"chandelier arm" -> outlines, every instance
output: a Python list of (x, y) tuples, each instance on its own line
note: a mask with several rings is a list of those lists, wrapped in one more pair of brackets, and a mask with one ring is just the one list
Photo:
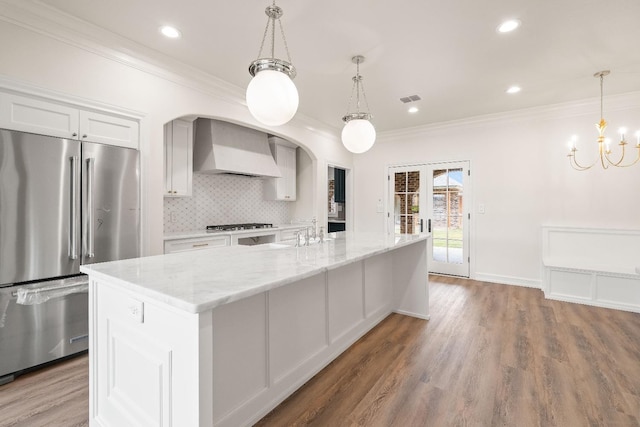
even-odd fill
[(605, 157), (609, 164), (616, 167), (620, 166), (625, 156), (625, 145), (627, 144), (621, 144), (622, 148), (621, 152), (621, 156), (619, 160), (616, 162), (612, 162), (610, 158), (609, 157), (609, 153), (605, 151)]
[(583, 166), (578, 163), (577, 162), (574, 155), (570, 154), (568, 155), (570, 164), (572, 168), (579, 171), (583, 171), (589, 169), (594, 166), (597, 161), (593, 164), (589, 166)]
[(567, 156), (570, 157), (570, 162), (572, 159), (572, 167), (575, 163), (575, 165), (574, 169), (581, 170), (586, 170), (591, 168), (597, 164), (598, 163), (598, 159), (595, 160), (592, 164), (588, 166), (584, 166), (577, 162), (576, 156), (575, 153), (578, 149), (573, 149), (571, 153)]
[[(634, 161), (630, 163), (626, 164), (621, 164), (623, 159), (624, 159), (624, 153), (623, 155), (620, 160), (620, 161), (616, 163), (612, 163), (609, 161), (613, 166), (618, 167), (629, 167), (634, 165), (640, 161), (640, 147), (635, 147), (638, 148), (638, 155)], [(623, 149), (624, 151), (624, 147), (623, 145)], [(607, 160), (609, 160), (608, 158), (607, 156)]]
[[(603, 143), (599, 143), (599, 156), (601, 164), (603, 168), (603, 169), (607, 169), (609, 165), (610, 164), (605, 163), (605, 160), (606, 154), (603, 149)], [(606, 160), (608, 161), (608, 157)]]

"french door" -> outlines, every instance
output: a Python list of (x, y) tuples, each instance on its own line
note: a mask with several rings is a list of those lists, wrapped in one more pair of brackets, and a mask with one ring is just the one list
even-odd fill
[(464, 202), (469, 200), (469, 162), (465, 161), (396, 167), (389, 167), (390, 220), (389, 231), (398, 234), (432, 233), (428, 251), (428, 267), (430, 272), (444, 274), (469, 277), (469, 205)]

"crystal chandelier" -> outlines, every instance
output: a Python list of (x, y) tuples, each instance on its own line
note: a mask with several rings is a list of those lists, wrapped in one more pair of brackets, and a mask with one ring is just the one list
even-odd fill
[(596, 126), (599, 135), (597, 139), (598, 145), (598, 158), (591, 164), (587, 166), (578, 163), (576, 156), (577, 146), (576, 148), (577, 136), (572, 136), (569, 145), (570, 150), (568, 155), (571, 166), (575, 169), (581, 171), (589, 169), (599, 163), (606, 170), (609, 166), (620, 167), (628, 167), (637, 163), (640, 159), (640, 130), (635, 133), (636, 140), (635, 147), (639, 152), (635, 160), (629, 163), (623, 163), (625, 156), (625, 147), (629, 144), (626, 140), (627, 128), (619, 128), (620, 140), (618, 144), (621, 148), (620, 158), (616, 161), (611, 160), (610, 156), (611, 152), (611, 140), (603, 135), (608, 124), (605, 120), (603, 114), (603, 83), (604, 77), (611, 73), (608, 69), (594, 74), (594, 77), (600, 77), (600, 121)]
[(350, 110), (354, 92), (356, 92), (356, 113), (348, 113), (341, 119), (345, 122), (345, 126), (342, 131), (342, 141), (344, 146), (350, 151), (354, 153), (362, 153), (367, 151), (374, 145), (376, 137), (376, 132), (374, 127), (370, 121), (372, 114), (361, 112), (360, 107), (360, 95), (361, 91), (368, 110), (369, 110), (368, 104), (362, 83), (362, 77), (359, 72), (359, 64), (363, 62), (365, 58), (360, 55), (352, 57), (352, 62), (356, 64), (356, 76), (353, 77), (353, 85), (348, 107), (348, 111)]
[[(296, 75), (296, 70), (292, 64), (283, 28), (280, 19), (283, 14), (282, 9), (276, 5), (274, 0), (272, 5), (264, 9), (268, 18), (257, 59), (250, 64), (249, 72), (253, 77), (246, 90), (246, 99), (249, 110), (256, 120), (266, 125), (277, 126), (287, 123), (295, 114), (298, 108), (299, 99), (296, 87), (292, 80)], [(275, 44), (276, 22), (278, 22), (287, 56), (287, 61), (275, 58)], [(260, 58), (270, 29), (270, 58)]]

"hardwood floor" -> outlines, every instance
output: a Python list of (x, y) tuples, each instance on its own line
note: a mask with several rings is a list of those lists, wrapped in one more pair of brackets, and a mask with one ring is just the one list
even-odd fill
[[(353, 426), (610, 426), (615, 427), (640, 426), (640, 314), (546, 300), (540, 290), (436, 276), (430, 276), (431, 320), (425, 321), (395, 314), (390, 316), (257, 424), (261, 426)], [(13, 383), (0, 387), (0, 426), (88, 426), (87, 356), (83, 356), (21, 377)]]
[(0, 427), (79, 427), (88, 426), (88, 403), (89, 399), (88, 378), (88, 356), (84, 354), (20, 376), (13, 382), (0, 386)]
[(544, 299), (540, 290), (435, 276), (430, 276), (431, 320), (425, 321), (395, 314), (389, 317), (273, 411), (259, 422), (259, 426), (311, 425), (316, 426), (563, 426), (640, 426), (640, 315)]

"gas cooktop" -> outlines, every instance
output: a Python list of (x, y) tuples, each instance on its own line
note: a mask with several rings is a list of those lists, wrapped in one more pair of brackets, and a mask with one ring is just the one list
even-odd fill
[(207, 232), (222, 231), (227, 231), (244, 230), (253, 229), (272, 228), (274, 225), (267, 223), (246, 223), (242, 224), (232, 224), (216, 225), (206, 226)]

